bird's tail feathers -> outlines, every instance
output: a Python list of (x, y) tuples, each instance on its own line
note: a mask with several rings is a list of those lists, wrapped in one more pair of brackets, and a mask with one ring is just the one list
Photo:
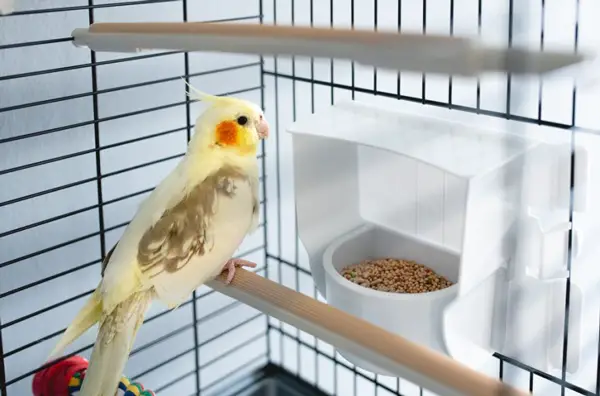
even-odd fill
[(108, 315), (102, 321), (79, 396), (114, 396), (124, 369), (138, 330), (141, 325), (152, 296), (152, 290), (135, 293), (121, 303)]
[(55, 360), (58, 356), (62, 354), (65, 348), (82, 335), (82, 334), (99, 321), (102, 315), (102, 303), (100, 291), (100, 287), (97, 287), (75, 318), (69, 325), (59, 341), (48, 357), (47, 361)]

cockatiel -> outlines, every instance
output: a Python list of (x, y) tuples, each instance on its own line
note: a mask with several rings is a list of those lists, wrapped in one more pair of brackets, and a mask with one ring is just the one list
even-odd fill
[(192, 99), (205, 101), (209, 105), (197, 120), (194, 134), (189, 143), (186, 154), (175, 168), (155, 189), (141, 205), (118, 243), (108, 254), (103, 264), (102, 278), (97, 288), (69, 326), (49, 358), (54, 359), (72, 342), (98, 321), (99, 329), (80, 396), (114, 396), (138, 330), (151, 301), (157, 299), (173, 309), (188, 299), (194, 290), (228, 269), (227, 283), (233, 279), (236, 266), (254, 267), (255, 263), (231, 258), (246, 236), (257, 228), (259, 215), (257, 146), (260, 140), (268, 137), (269, 127), (262, 110), (255, 104), (242, 99), (212, 96), (201, 92), (190, 86), (196, 95)]

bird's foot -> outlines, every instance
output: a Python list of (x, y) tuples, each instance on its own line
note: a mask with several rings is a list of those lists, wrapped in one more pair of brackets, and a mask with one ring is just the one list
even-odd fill
[(225, 284), (230, 284), (234, 277), (235, 273), (237, 267), (246, 267), (255, 268), (257, 264), (246, 260), (234, 258), (229, 260), (224, 267), (224, 271), (227, 270), (228, 274)]

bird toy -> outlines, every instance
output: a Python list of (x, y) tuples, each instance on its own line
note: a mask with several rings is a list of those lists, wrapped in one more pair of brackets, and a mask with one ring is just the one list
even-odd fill
[[(33, 396), (77, 396), (79, 395), (88, 365), (88, 361), (84, 358), (79, 356), (74, 356), (57, 362), (50, 366), (38, 372), (34, 377), (32, 385)], [(122, 375), (114, 396), (156, 396), (153, 391), (146, 389), (140, 384), (136, 382), (132, 382), (128, 377)]]

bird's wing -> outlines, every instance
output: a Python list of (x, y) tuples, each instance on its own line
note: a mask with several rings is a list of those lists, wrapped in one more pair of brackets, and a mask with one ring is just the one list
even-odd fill
[(259, 181), (258, 177), (249, 177), (250, 185), (252, 192), (252, 220), (249, 228), (247, 232), (249, 234), (253, 232), (258, 228), (259, 222), (260, 209), (259, 194), (258, 189), (259, 185)]
[(147, 289), (152, 288), (152, 284), (143, 276), (137, 263), (138, 245), (144, 233), (156, 223), (167, 210), (183, 199), (187, 192), (186, 162), (182, 160), (174, 170), (164, 179), (160, 183), (140, 205), (135, 215), (124, 231), (117, 244), (109, 252), (102, 265), (102, 274), (101, 291), (103, 306), (103, 311), (107, 314), (119, 304), (136, 292)]
[(142, 235), (137, 246), (137, 264), (142, 276), (152, 284), (159, 299), (171, 306), (176, 306), (188, 298), (192, 291), (209, 279), (218, 274), (227, 260), (233, 255), (247, 233), (253, 220), (257, 201), (255, 183), (251, 177), (239, 168), (224, 166), (195, 186), (176, 204), (163, 212), (162, 216), (150, 227)]
[(115, 244), (107, 253), (101, 263), (101, 276), (105, 276), (104, 275), (106, 268), (107, 265), (112, 255), (116, 248), (117, 244)]

